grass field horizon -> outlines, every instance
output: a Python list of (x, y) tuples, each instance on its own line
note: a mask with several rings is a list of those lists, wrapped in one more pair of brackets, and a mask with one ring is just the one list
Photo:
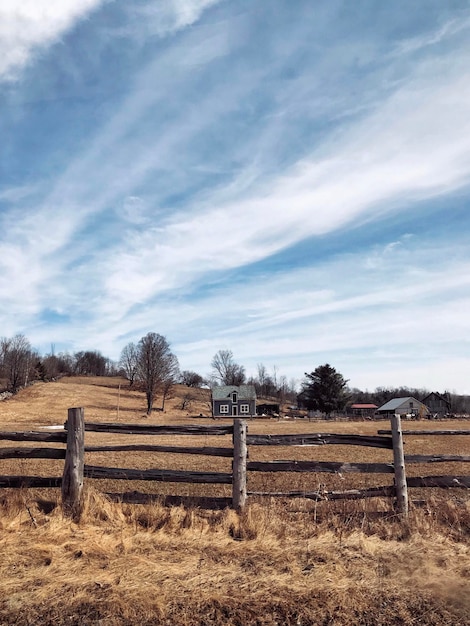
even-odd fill
[[(394, 514), (389, 499), (317, 504), (300, 499), (285, 501), (272, 498), (253, 499), (241, 515), (231, 509), (209, 510), (193, 505), (168, 507), (158, 497), (177, 491), (186, 496), (227, 495), (227, 486), (157, 484), (86, 480), (84, 513), (78, 525), (62, 516), (59, 490), (3, 490), (0, 494), (1, 560), (0, 624), (98, 624), (106, 626), (129, 624), (328, 625), (468, 625), (470, 612), (470, 506), (465, 490), (419, 490), (415, 498), (421, 500), (420, 506), (413, 506), (406, 523)], [(119, 379), (65, 378), (53, 383), (37, 383), (0, 404), (0, 430), (31, 430), (65, 423), (68, 407), (84, 406), (87, 421), (168, 424), (199, 423), (214, 424), (214, 420), (190, 417), (206, 412), (207, 398), (196, 398), (187, 412), (180, 409), (184, 389), (178, 387), (163, 412), (157, 411), (146, 417), (144, 396)], [(162, 454), (157, 460), (147, 453), (94, 455), (92, 463), (122, 467), (169, 467), (217, 471), (229, 468), (231, 459)], [(355, 460), (390, 459), (391, 451), (341, 446), (298, 448), (250, 449), (250, 458), (303, 458)], [(387, 428), (387, 422), (326, 422), (255, 420), (249, 422), (249, 432), (342, 432), (376, 434), (377, 428)], [(408, 444), (410, 453), (441, 453), (468, 454), (468, 436), (451, 439), (424, 437)], [(2, 460), (2, 474), (60, 475), (63, 461)], [(318, 485), (319, 476), (290, 475), (253, 477), (253, 488), (300, 489)], [(112, 501), (104, 493), (127, 489), (152, 492), (157, 497), (152, 504), (132, 505)], [(384, 483), (384, 477), (355, 475), (349, 477), (321, 476), (321, 480), (330, 487)], [(198, 438), (161, 438), (176, 445), (197, 445)], [(439, 464), (438, 473), (467, 473), (455, 464)], [(444, 428), (466, 428), (468, 422), (451, 421)], [(103, 441), (103, 435), (87, 432), (87, 442)], [(221, 437), (215, 445), (230, 445), (230, 438)], [(420, 422), (420, 428), (436, 428), (436, 423)], [(106, 440), (114, 444), (118, 436), (106, 434)], [(142, 440), (132, 435), (125, 443)]]

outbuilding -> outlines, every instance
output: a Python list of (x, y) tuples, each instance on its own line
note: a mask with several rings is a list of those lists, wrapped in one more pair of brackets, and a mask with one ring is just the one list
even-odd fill
[(389, 401), (377, 409), (376, 413), (383, 416), (387, 416), (396, 414), (406, 418), (419, 419), (425, 417), (429, 414), (429, 410), (425, 404), (412, 397), (402, 397), (400, 398), (395, 398)]
[(442, 395), (433, 391), (422, 400), (432, 414), (441, 417), (451, 413), (451, 403), (448, 394)]
[(349, 407), (350, 411), (353, 416), (364, 417), (372, 417), (375, 413), (378, 407), (377, 405), (370, 403), (354, 403)]

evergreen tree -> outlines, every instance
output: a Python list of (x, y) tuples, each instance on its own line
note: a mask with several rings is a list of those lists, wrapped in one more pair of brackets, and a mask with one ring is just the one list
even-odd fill
[(303, 405), (309, 409), (318, 410), (326, 414), (329, 419), (331, 412), (343, 409), (348, 399), (348, 395), (347, 380), (329, 364), (325, 364), (317, 367), (312, 373), (305, 373), (306, 378), (303, 384), (301, 393), (299, 399)]

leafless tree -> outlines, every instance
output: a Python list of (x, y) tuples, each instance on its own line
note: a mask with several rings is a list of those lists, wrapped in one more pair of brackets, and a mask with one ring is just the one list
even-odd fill
[(192, 391), (187, 390), (184, 394), (181, 401), (180, 408), (182, 410), (190, 410), (192, 406), (193, 401), (196, 399), (195, 393)]
[(181, 377), (180, 382), (184, 385), (190, 387), (201, 387), (206, 382), (203, 377), (199, 374), (193, 371), (187, 370), (181, 371)]
[(266, 367), (261, 363), (257, 363), (257, 383), (258, 387), (257, 391), (262, 397), (266, 397), (267, 393), (266, 387), (266, 383), (268, 379), (268, 375)]
[(138, 348), (134, 343), (130, 342), (123, 349), (121, 353), (119, 362), (119, 366), (123, 371), (126, 377), (129, 382), (130, 386), (133, 386), (137, 373), (137, 364)]
[(33, 376), (35, 357), (37, 362), (37, 357), (33, 351), (29, 342), (24, 335), (19, 334), (11, 339), (3, 338), (0, 342), (0, 368), (4, 377), (8, 380), (8, 387), (14, 394), (23, 386), (27, 384)]
[(165, 411), (165, 403), (167, 399), (171, 398), (174, 385), (178, 378), (179, 374), (179, 366), (177, 358), (173, 353), (165, 360), (162, 370), (162, 381), (160, 388), (162, 396), (162, 411)]
[(246, 382), (245, 368), (234, 361), (232, 350), (219, 350), (214, 356), (211, 363), (213, 377), (219, 381), (223, 385), (240, 385)]
[(75, 353), (74, 357), (75, 361), (75, 365), (74, 370), (76, 374), (81, 375), (104, 376), (108, 373), (109, 365), (109, 360), (97, 351), (91, 351), (82, 351)]
[(179, 373), (178, 362), (176, 356), (171, 352), (169, 344), (165, 337), (155, 333), (148, 333), (146, 336), (142, 337), (137, 346), (137, 372), (136, 377), (142, 384), (146, 395), (147, 405), (147, 414), (151, 414), (155, 398), (158, 392), (162, 393), (163, 401), (162, 408), (164, 408), (164, 402), (169, 392)]

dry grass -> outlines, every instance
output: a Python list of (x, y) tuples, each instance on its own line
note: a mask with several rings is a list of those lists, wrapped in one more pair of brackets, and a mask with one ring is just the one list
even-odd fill
[[(96, 490), (103, 488), (112, 491), (135, 488), (156, 493), (223, 494), (226, 487), (170, 485), (145, 483), (128, 485), (119, 481), (88, 481), (84, 514), (78, 526), (62, 517), (55, 490), (4, 491), (0, 504), (1, 549), (0, 576), (0, 624), (33, 625), (92, 624), (110, 626), (132, 624), (323, 625), (468, 625), (470, 612), (470, 504), (463, 494), (426, 492), (426, 505), (412, 510), (408, 523), (395, 518), (386, 500), (315, 504), (301, 499), (285, 502), (268, 499), (253, 502), (241, 516), (230, 510), (212, 511), (187, 506), (165, 507), (160, 501), (144, 506), (113, 503)], [(145, 421), (143, 396), (122, 386), (119, 417), (117, 413), (117, 379), (65, 379), (56, 383), (35, 385), (0, 405), (1, 430), (24, 430), (64, 422), (68, 406), (85, 406), (89, 421)], [(390, 460), (390, 452), (364, 448), (326, 446), (322, 448), (256, 448), (251, 458), (318, 458), (332, 460)], [(250, 432), (351, 432), (374, 433), (386, 423), (318, 423), (250, 422)], [(342, 489), (369, 479), (359, 475), (338, 477), (279, 474), (274, 485), (267, 475), (258, 474), (250, 488), (291, 489), (317, 486), (320, 480)], [(159, 455), (158, 466), (192, 469), (227, 469), (228, 460), (178, 455)], [(48, 461), (1, 461), (2, 473), (60, 474), (62, 464)], [(148, 454), (115, 453), (113, 457), (95, 454), (87, 463), (133, 467), (150, 467), (157, 462)], [(190, 417), (178, 411), (179, 398), (174, 398), (166, 414), (154, 413), (148, 423), (188, 423)], [(449, 452), (449, 438), (424, 438), (410, 443), (407, 452), (425, 453), (434, 439), (433, 452)], [(452, 452), (468, 455), (468, 438), (452, 438)], [(103, 435), (87, 433), (88, 443), (103, 442)], [(195, 439), (180, 438), (179, 444), (197, 445)], [(441, 464), (427, 473), (444, 473)], [(377, 480), (384, 485), (390, 478), (381, 476)], [(455, 464), (444, 470), (458, 473)], [(106, 435), (106, 441), (116, 441), (116, 436)], [(193, 405), (191, 413), (204, 412)]]
[[(212, 512), (181, 507), (167, 508), (158, 503), (144, 506), (117, 505), (88, 489), (84, 517), (78, 526), (63, 519), (58, 506), (46, 514), (33, 493), (16, 493), (2, 502), (0, 521), (2, 527), (0, 581), (0, 623), (5, 624), (99, 624), (108, 626), (126, 624), (339, 624), (344, 625), (377, 624), (467, 624), (470, 607), (470, 553), (463, 528), (470, 521), (470, 509), (456, 511), (451, 503), (441, 503), (439, 516), (420, 509), (414, 512), (405, 527), (396, 520), (370, 517), (350, 508), (347, 519), (338, 514), (316, 523), (311, 513), (295, 511), (274, 501), (251, 505), (241, 517), (231, 510)], [(459, 520), (460, 533), (449, 533), (447, 519)]]

